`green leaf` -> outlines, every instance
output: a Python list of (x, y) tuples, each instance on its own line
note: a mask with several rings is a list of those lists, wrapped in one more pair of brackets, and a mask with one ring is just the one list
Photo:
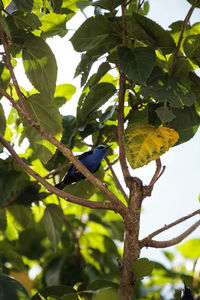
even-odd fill
[(100, 80), (111, 68), (110, 64), (107, 62), (103, 62), (99, 67), (97, 71), (97, 73), (96, 73), (90, 78), (89, 83), (90, 87), (92, 84), (92, 86), (97, 84)]
[(21, 229), (26, 228), (31, 219), (32, 214), (31, 211), (30, 207), (26, 207), (21, 205), (14, 205), (7, 208), (7, 209), (12, 216), (14, 217), (15, 221), (12, 223), (16, 222), (17, 223), (17, 227), (21, 226)]
[(93, 3), (94, 6), (98, 6), (104, 9), (106, 9), (110, 11), (112, 11), (117, 7), (126, 1), (124, 0), (100, 0)]
[(155, 22), (150, 19), (139, 14), (135, 12), (132, 12), (132, 17), (128, 17), (127, 20), (127, 32), (128, 36), (132, 39), (135, 39), (147, 45), (161, 49), (164, 54), (170, 53), (174, 50), (175, 46), (175, 43), (169, 32), (165, 30), (159, 25)]
[(0, 210), (0, 230), (3, 231), (6, 229), (7, 225), (7, 218), (5, 210), (1, 209)]
[(96, 280), (92, 282), (88, 285), (87, 290), (97, 290), (107, 287), (111, 287), (117, 289), (119, 285), (118, 284), (111, 281), (105, 280), (98, 280), (100, 279)]
[(80, 8), (78, 9), (83, 10), (87, 7), (93, 4), (93, 2), (91, 1), (77, 1), (76, 4), (77, 8)]
[(172, 121), (175, 117), (175, 116), (171, 110), (167, 107), (162, 106), (162, 107), (157, 108), (156, 111), (155, 111), (162, 123), (163, 124), (167, 122), (168, 122)]
[(54, 96), (55, 103), (56, 103), (58, 107), (60, 107), (68, 101), (69, 101), (76, 91), (76, 87), (74, 85), (68, 84), (59, 84), (61, 85), (57, 85), (56, 88)]
[(14, 1), (16, 5), (18, 10), (31, 12), (31, 11), (33, 7), (33, 0), (14, 0)]
[(29, 294), (28, 292), (21, 283), (13, 278), (10, 277), (2, 274), (0, 274), (0, 283), (1, 295), (1, 299), (12, 300), (29, 300), (31, 299)]
[[(6, 90), (9, 84), (10, 80), (11, 79), (9, 70), (6, 68), (5, 64), (1, 63), (0, 64), (0, 86), (5, 90)], [(0, 92), (0, 99), (1, 99), (3, 95)]]
[(199, 253), (198, 250), (200, 246), (200, 240), (198, 239), (193, 239), (188, 241), (187, 241), (181, 245), (177, 246), (177, 249), (185, 258), (196, 259), (199, 257)]
[(66, 116), (63, 116), (63, 127), (64, 131), (63, 134), (62, 141), (66, 146), (66, 147), (70, 148), (70, 145), (71, 147), (73, 137), (76, 135), (77, 128), (76, 119), (74, 116), (70, 115)]
[(51, 13), (47, 14), (45, 14), (40, 20), (42, 24), (42, 25), (40, 28), (41, 31), (42, 29), (41, 37), (45, 39), (45, 38), (52, 37), (56, 35), (60, 35), (58, 36), (63, 37), (65, 36), (67, 32), (66, 25), (67, 20), (67, 16), (63, 14)]
[(15, 251), (13, 245), (7, 241), (5, 239), (4, 241), (0, 241), (0, 253), (2, 261), (9, 261), (13, 268), (14, 268), (18, 271), (24, 270), (25, 268), (25, 266), (22, 259), (21, 255)]
[(66, 294), (62, 296), (62, 300), (79, 300), (80, 298), (74, 293), (69, 293), (67, 294)]
[(184, 109), (179, 109), (175, 108), (172, 110), (173, 114), (177, 117), (175, 119), (168, 123), (168, 126), (172, 128), (178, 132), (179, 136), (178, 144), (183, 143), (187, 141), (193, 137), (197, 131), (200, 124), (200, 116), (198, 115), (194, 106), (190, 106), (192, 107), (184, 107)]
[(133, 268), (134, 276), (136, 279), (137, 280), (142, 280), (144, 276), (147, 276), (151, 274), (153, 270), (154, 264), (151, 260), (150, 262), (147, 258), (139, 258), (141, 259), (137, 259), (133, 264)]
[(0, 24), (3, 28), (5, 32), (5, 33), (9, 39), (11, 39), (11, 35), (9, 27), (6, 20), (5, 16), (2, 16), (0, 13)]
[(114, 113), (116, 108), (117, 102), (115, 102), (115, 104), (107, 109), (105, 112), (106, 113), (103, 113), (99, 119), (100, 122), (104, 122), (108, 120), (112, 117)]
[(53, 97), (55, 90), (57, 74), (57, 66), (55, 58), (53, 53), (50, 48), (43, 39), (35, 36), (27, 37), (24, 43), (24, 46), (22, 50), (23, 63), (26, 75), (36, 89), (42, 93), (48, 96)]
[(120, 300), (118, 293), (118, 290), (111, 287), (107, 287), (105, 288), (104, 288), (97, 290), (95, 294), (92, 296), (92, 300), (100, 300), (104, 299), (115, 300)]
[(29, 29), (33, 30), (36, 29), (42, 25), (39, 19), (35, 14), (27, 12), (17, 11), (12, 14), (12, 16), (13, 20), (16, 25), (18, 29)]
[(184, 41), (183, 46), (185, 54), (190, 58), (192, 62), (199, 66), (200, 66), (200, 34), (196, 34), (198, 35), (191, 35), (187, 37), (186, 38)]
[(87, 19), (79, 28), (75, 33), (70, 40), (72, 42), (73, 46), (76, 51), (81, 52), (89, 50), (93, 48), (102, 42), (105, 38), (109, 36), (109, 34), (111, 31), (112, 27), (112, 23), (109, 22), (105, 17), (101, 15), (97, 15), (96, 17), (92, 17)]
[(87, 119), (89, 114), (95, 111), (99, 108), (105, 103), (113, 96), (116, 91), (115, 86), (109, 83), (105, 83), (103, 82), (93, 87), (82, 102), (79, 101), (79, 105), (77, 110), (79, 126), (83, 126), (80, 124), (84, 124)]
[[(29, 97), (27, 104), (29, 109), (35, 120), (36, 120), (47, 130), (51, 133), (59, 140), (60, 140), (62, 132), (62, 120), (58, 108), (54, 102), (45, 95), (39, 94), (34, 94)], [(40, 159), (45, 163), (51, 158), (57, 148), (49, 142), (45, 140), (43, 140), (39, 133), (32, 127), (24, 122), (25, 126), (25, 132), (27, 136), (32, 147), (37, 154)]]
[(4, 169), (0, 168), (0, 195), (1, 193), (0, 202), (0, 206), (2, 206), (6, 201), (11, 196), (15, 189), (18, 177), (20, 174), (19, 172), (13, 171), (7, 171)]
[(39, 294), (46, 298), (52, 296), (54, 296), (61, 297), (68, 293), (76, 293), (75, 289), (72, 288), (72, 287), (65, 285), (57, 285), (53, 286), (47, 287), (43, 289), (38, 293), (33, 296), (31, 300), (35, 300), (39, 299), (38, 296)]
[(74, 76), (75, 77), (76, 77), (81, 74), (81, 87), (86, 83), (88, 76), (92, 66), (96, 59), (88, 56), (87, 54), (82, 54), (81, 56), (81, 60), (77, 66)]
[(135, 48), (132, 52), (129, 48), (125, 47), (119, 47), (118, 49), (119, 63), (120, 67), (124, 73), (126, 73), (130, 79), (140, 84), (146, 81), (150, 75), (153, 69), (155, 63), (156, 57), (155, 53), (153, 49), (148, 47), (139, 47)]
[(62, 232), (62, 226), (63, 222), (61, 209), (56, 205), (54, 204), (50, 204), (46, 206), (45, 212), (43, 218), (45, 227), (48, 237), (50, 240), (52, 244), (54, 250), (56, 250), (59, 242), (61, 238)]

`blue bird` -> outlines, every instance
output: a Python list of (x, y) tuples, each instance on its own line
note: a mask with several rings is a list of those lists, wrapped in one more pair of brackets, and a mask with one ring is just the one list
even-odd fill
[[(106, 147), (103, 145), (98, 145), (95, 149), (84, 153), (78, 157), (78, 158), (82, 164), (86, 166), (88, 170), (92, 173), (94, 173), (99, 169), (102, 159), (105, 157), (107, 150), (110, 146)], [(65, 186), (78, 181), (82, 180), (86, 178), (73, 164), (70, 169), (68, 171), (63, 178), (61, 182), (55, 185), (58, 189), (63, 189)]]
[(184, 288), (181, 300), (194, 300), (193, 293), (192, 293), (191, 289), (186, 286), (185, 281), (184, 284)]

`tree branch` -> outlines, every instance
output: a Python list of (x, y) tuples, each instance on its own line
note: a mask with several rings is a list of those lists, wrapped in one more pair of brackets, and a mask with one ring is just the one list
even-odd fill
[(170, 240), (164, 241), (160, 241), (152, 240), (148, 241), (145, 245), (147, 247), (160, 248), (164, 248), (169, 247), (175, 245), (179, 243), (188, 236), (196, 229), (200, 226), (200, 220), (199, 220), (196, 222), (188, 229), (180, 235), (175, 238), (174, 238)]
[(195, 7), (193, 6), (192, 5), (188, 12), (182, 24), (182, 26), (178, 42), (174, 52), (174, 55), (172, 64), (168, 74), (170, 75), (168, 76), (172, 76), (176, 63), (177, 57), (178, 57), (178, 53), (180, 49), (183, 38), (183, 35), (187, 25)]
[(0, 134), (0, 141), (7, 149), (13, 157), (18, 164), (29, 174), (42, 184), (51, 192), (55, 194), (69, 202), (87, 207), (95, 209), (102, 209), (113, 210), (117, 212), (119, 211), (115, 209), (113, 203), (109, 202), (97, 202), (91, 201), (77, 197), (60, 190), (53, 186), (37, 173), (28, 166), (17, 154), (7, 141)]
[(197, 210), (192, 213), (180, 218), (177, 220), (173, 222), (168, 225), (166, 225), (163, 227), (159, 229), (152, 233), (148, 236), (142, 240), (141, 239), (140, 244), (141, 248), (147, 246), (150, 241), (151, 243), (152, 239), (152, 238), (161, 233), (179, 224), (194, 216), (198, 214), (200, 214), (200, 209), (198, 210)]

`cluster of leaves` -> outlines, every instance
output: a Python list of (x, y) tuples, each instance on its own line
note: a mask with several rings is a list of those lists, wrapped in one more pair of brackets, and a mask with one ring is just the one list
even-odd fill
[[(90, 136), (94, 144), (105, 141), (109, 137), (113, 147), (108, 150), (109, 161), (114, 161), (116, 156), (117, 141), (116, 137), (118, 104), (116, 100), (118, 89), (118, 72), (116, 77), (108, 73), (114, 68), (122, 70), (126, 74), (125, 119), (128, 123), (125, 139), (128, 157), (133, 168), (140, 166), (159, 156), (175, 143), (182, 143), (190, 139), (196, 132), (200, 123), (200, 102), (199, 93), (200, 79), (194, 72), (199, 66), (200, 49), (199, 42), (200, 24), (189, 25), (185, 28), (182, 45), (175, 55), (176, 45), (184, 22), (179, 21), (170, 25), (171, 30), (167, 31), (145, 16), (149, 9), (148, 1), (138, 12), (138, 1), (134, 0), (126, 6), (124, 19), (117, 13), (124, 0), (77, 1), (73, 0), (46, 1), (30, 0), (15, 1), (16, 11), (6, 14), (6, 8), (10, 1), (0, 0), (0, 24), (6, 34), (13, 68), (17, 65), (17, 60), (22, 58), (25, 74), (33, 86), (32, 92), (22, 89), (28, 108), (36, 120), (59, 140), (74, 151), (84, 152), (88, 148), (80, 142)], [(35, 283), (35, 287), (41, 290), (32, 299), (82, 299), (117, 299), (119, 267), (116, 259), (122, 255), (116, 244), (123, 241), (123, 225), (121, 217), (110, 212), (94, 211), (84, 208), (76, 207), (64, 201), (60, 201), (53, 195), (49, 195), (43, 187), (34, 181), (10, 158), (0, 160), (0, 187), (1, 197), (0, 226), (1, 234), (0, 238), (1, 268), (3, 273), (10, 273), (13, 269), (21, 272), (35, 265), (40, 265), (42, 270)], [(63, 37), (67, 32), (66, 23), (78, 10), (88, 6), (94, 7), (94, 16), (87, 19), (72, 36), (71, 41), (75, 50), (83, 53), (74, 76), (81, 76), (81, 84), (83, 90), (78, 103), (76, 116), (61, 116), (58, 108), (71, 99), (76, 90), (74, 86), (66, 84), (56, 86), (57, 66), (55, 56), (45, 40), (56, 35)], [(21, 145), (26, 137), (30, 145), (21, 157), (37, 172), (43, 177), (50, 171), (66, 163), (66, 158), (57, 151), (53, 145), (46, 141), (12, 109), (6, 121), (3, 107), (0, 103), (0, 132), (6, 140), (15, 145)], [(149, 281), (145, 292), (139, 280), (152, 272), (152, 263), (146, 260), (141, 260), (132, 266), (139, 282), (135, 294), (136, 299), (157, 299), (156, 293), (161, 292), (163, 283), (169, 282), (169, 278), (179, 278), (179, 273), (173, 275), (162, 266), (154, 265), (154, 271), (162, 282)], [(67, 192), (90, 200), (105, 201), (105, 196), (90, 183), (86, 181), (65, 188)], [(6, 299), (30, 299), (29, 295), (19, 283), (1, 274), (0, 283), (5, 287), (3, 291)], [(9, 92), (16, 101), (18, 97), (11, 83), (10, 73), (4, 58), (0, 63), (0, 86)], [(105, 162), (97, 175), (121, 201), (124, 201), (109, 172), (104, 172)], [(136, 149), (130, 141), (141, 131), (147, 135), (139, 138)], [(139, 150), (142, 158), (136, 163), (131, 163), (132, 158), (137, 156)], [(125, 36), (126, 44), (122, 40), (122, 30), (124, 20), (126, 24)], [(94, 63), (99, 65), (96, 73), (89, 76)], [(155, 141), (149, 153), (147, 137)], [(104, 281), (90, 282), (104, 277)], [(164, 123), (168, 128), (157, 128)], [(199, 0), (193, 4), (199, 7)], [(104, 61), (99, 64), (101, 57)]]

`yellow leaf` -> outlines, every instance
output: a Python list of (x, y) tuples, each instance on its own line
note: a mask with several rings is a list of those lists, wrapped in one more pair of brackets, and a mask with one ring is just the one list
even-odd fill
[(165, 127), (161, 127), (157, 128), (152, 125), (148, 124), (137, 123), (133, 123), (127, 127), (124, 137), (124, 142), (127, 158), (130, 165), (134, 169), (141, 167), (158, 158), (167, 151), (175, 144), (179, 137), (178, 133), (173, 129)]

